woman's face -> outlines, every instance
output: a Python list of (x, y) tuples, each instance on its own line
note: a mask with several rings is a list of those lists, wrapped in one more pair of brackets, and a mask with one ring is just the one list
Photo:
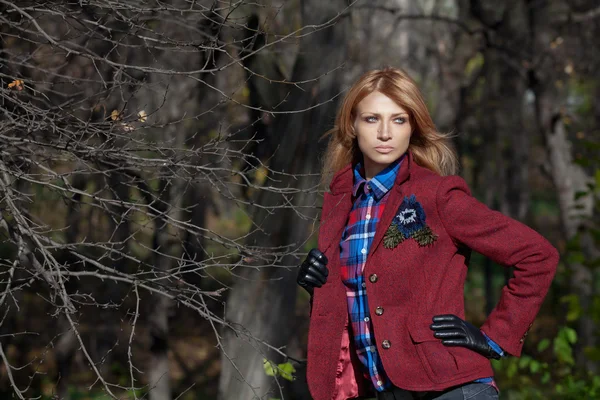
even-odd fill
[(408, 148), (412, 130), (407, 111), (401, 107), (388, 97), (380, 92), (371, 93), (359, 102), (356, 107), (356, 114), (354, 126), (359, 148), (363, 155), (366, 179), (370, 179), (405, 153)]

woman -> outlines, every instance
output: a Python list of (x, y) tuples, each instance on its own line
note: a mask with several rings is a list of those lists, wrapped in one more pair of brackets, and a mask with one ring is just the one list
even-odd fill
[[(329, 192), (325, 194), (317, 249), (313, 249), (300, 267), (297, 282), (311, 294), (311, 316), (308, 345), (308, 385), (315, 400), (373, 397), (380, 399), (494, 399), (498, 396), (489, 359), (508, 355), (519, 356), (526, 335), (548, 290), (559, 259), (557, 251), (541, 236), (525, 225), (488, 208), (471, 196), (465, 181), (456, 175), (457, 158), (450, 146), (448, 136), (437, 132), (416, 83), (400, 69), (387, 68), (366, 73), (350, 89), (342, 102), (326, 155), (323, 176), (333, 173)], [(471, 248), (502, 265), (514, 267), (514, 276), (503, 289), (500, 301), (480, 329), (464, 321), (464, 284)]]

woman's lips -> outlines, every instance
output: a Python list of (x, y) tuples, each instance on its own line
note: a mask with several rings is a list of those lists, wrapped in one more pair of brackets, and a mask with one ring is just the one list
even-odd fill
[(376, 151), (382, 154), (387, 154), (393, 151), (393, 147), (385, 146), (377, 146), (379, 147), (375, 147)]

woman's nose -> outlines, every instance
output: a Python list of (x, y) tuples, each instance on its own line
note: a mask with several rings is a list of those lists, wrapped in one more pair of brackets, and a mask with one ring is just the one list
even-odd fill
[(378, 138), (381, 140), (386, 140), (390, 138), (390, 134), (388, 124), (384, 123), (382, 123), (379, 128), (378, 131)]

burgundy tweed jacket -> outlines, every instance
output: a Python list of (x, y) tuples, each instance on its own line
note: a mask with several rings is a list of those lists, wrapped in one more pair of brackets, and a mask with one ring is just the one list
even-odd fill
[[(407, 159), (403, 162), (375, 235), (365, 267), (366, 287), (377, 347), (386, 372), (395, 386), (410, 390), (438, 390), (493, 375), (490, 360), (466, 348), (443, 346), (429, 328), (433, 316), (439, 314), (454, 314), (464, 319), (464, 285), (471, 248), (499, 264), (514, 267), (514, 276), (503, 289), (500, 300), (481, 328), (491, 338), (511, 355), (520, 356), (524, 339), (534, 320), (553, 278), (559, 258), (558, 252), (547, 240), (527, 226), (487, 207), (472, 196), (464, 180), (457, 176), (442, 177), (416, 164), (410, 150)], [(339, 275), (339, 243), (352, 204), (351, 193), (353, 182), (352, 167), (348, 165), (334, 176), (329, 193), (325, 193), (320, 226), (318, 248), (326, 254), (330, 273), (326, 284), (314, 292), (309, 329), (307, 379), (314, 400), (352, 398), (364, 393), (362, 373), (347, 333), (348, 317), (344, 286)], [(391, 249), (385, 247), (382, 240), (404, 197), (414, 195), (426, 214), (426, 222), (438, 239), (428, 246), (421, 246), (413, 239), (408, 239)], [(383, 307), (383, 314), (375, 313), (375, 307)]]

